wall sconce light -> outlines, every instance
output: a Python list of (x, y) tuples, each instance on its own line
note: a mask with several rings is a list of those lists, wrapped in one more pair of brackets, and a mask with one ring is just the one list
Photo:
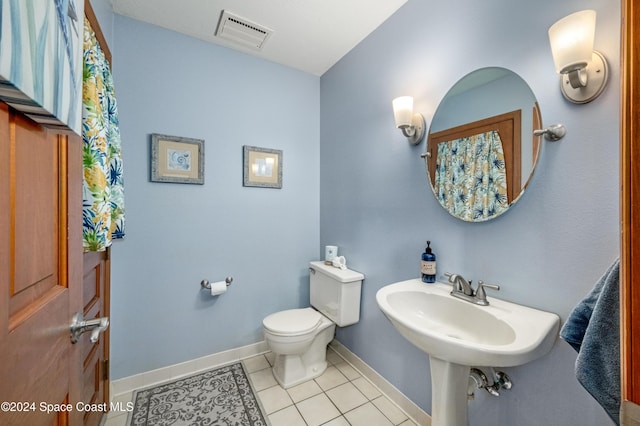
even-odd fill
[(407, 96), (403, 96), (392, 100), (396, 127), (402, 130), (403, 135), (408, 138), (409, 143), (412, 145), (416, 145), (420, 143), (425, 133), (425, 121), (423, 116), (419, 113), (413, 113), (413, 97)]
[(606, 60), (602, 54), (593, 50), (595, 32), (596, 12), (592, 10), (584, 10), (569, 15), (559, 20), (549, 28), (549, 38), (556, 71), (561, 75), (561, 90), (566, 99), (574, 103), (583, 104), (591, 101), (600, 95), (606, 85), (608, 74), (608, 68)]

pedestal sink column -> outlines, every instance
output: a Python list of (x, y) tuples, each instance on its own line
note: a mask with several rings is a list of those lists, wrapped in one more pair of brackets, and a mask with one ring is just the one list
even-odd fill
[(467, 392), (469, 380), (470, 367), (452, 363), (430, 356), (430, 363), (432, 390), (432, 417), (431, 426), (468, 426), (468, 405)]

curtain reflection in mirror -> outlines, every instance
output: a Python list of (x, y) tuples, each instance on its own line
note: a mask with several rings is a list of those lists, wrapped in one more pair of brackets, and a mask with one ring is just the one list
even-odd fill
[(439, 202), (453, 215), (467, 221), (474, 221), (487, 219), (500, 214), (508, 208), (506, 171), (504, 153), (501, 140), (498, 132), (495, 130), (438, 144), (434, 188)]

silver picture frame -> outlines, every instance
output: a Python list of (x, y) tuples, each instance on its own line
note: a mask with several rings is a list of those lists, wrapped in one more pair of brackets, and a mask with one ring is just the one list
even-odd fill
[(205, 161), (204, 150), (204, 140), (198, 139), (158, 134), (151, 134), (151, 181), (155, 182), (170, 183), (197, 184), (204, 185), (204, 180)]
[(243, 146), (243, 186), (248, 187), (275, 188), (282, 189), (283, 164), (282, 160), (283, 154), (282, 150), (273, 149), (250, 146)]

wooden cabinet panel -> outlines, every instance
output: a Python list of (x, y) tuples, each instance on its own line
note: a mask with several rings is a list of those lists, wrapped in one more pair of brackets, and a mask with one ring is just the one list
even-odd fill
[[(100, 334), (99, 341), (95, 343), (89, 342), (89, 333), (85, 333), (78, 343), (82, 349), (82, 364), (83, 388), (82, 401), (88, 404), (97, 404), (109, 402), (108, 391), (108, 373), (106, 365), (108, 361), (108, 332)], [(83, 255), (84, 272), (83, 281), (82, 311), (85, 319), (90, 319), (108, 316), (108, 270), (109, 265), (108, 252), (90, 252)], [(86, 425), (99, 423), (102, 413), (86, 412), (84, 420)]]

